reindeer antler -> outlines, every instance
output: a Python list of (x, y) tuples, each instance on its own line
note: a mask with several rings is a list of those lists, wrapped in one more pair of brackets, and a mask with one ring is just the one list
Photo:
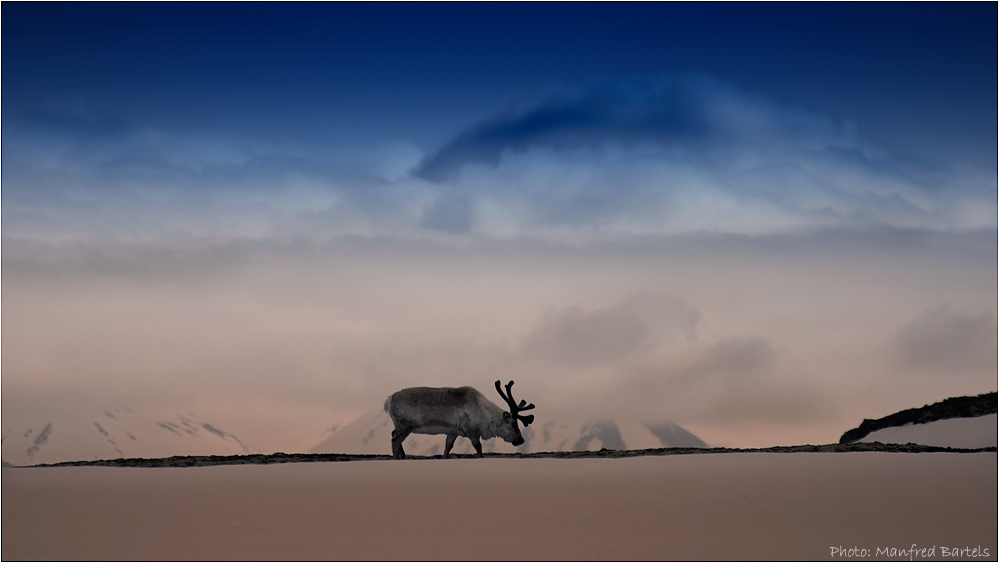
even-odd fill
[(534, 421), (534, 415), (523, 416), (518, 413), (535, 408), (534, 404), (526, 404), (526, 401), (522, 400), (518, 403), (513, 399), (512, 392), (513, 380), (505, 385), (506, 391), (505, 395), (501, 387), (501, 381), (497, 380), (494, 385), (501, 397), (503, 397), (509, 406), (511, 415), (522, 422), (526, 428)]

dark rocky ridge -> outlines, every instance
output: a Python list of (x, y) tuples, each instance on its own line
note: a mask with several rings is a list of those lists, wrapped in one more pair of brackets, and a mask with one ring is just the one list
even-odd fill
[(911, 423), (918, 424), (953, 418), (969, 418), (981, 416), (997, 412), (997, 393), (993, 392), (974, 396), (955, 397), (918, 408), (906, 409), (876, 420), (864, 419), (860, 426), (845, 432), (839, 440), (839, 444), (851, 444), (875, 431), (891, 427), (900, 426)]
[[(997, 447), (970, 449), (927, 446), (910, 443), (906, 444), (883, 444), (879, 442), (868, 443), (782, 446), (763, 448), (665, 448), (634, 450), (613, 450), (530, 453), (526, 454), (508, 453), (486, 453), (484, 457), (495, 458), (622, 458), (626, 457), (726, 453), (766, 453), (869, 452), (922, 453), (933, 452), (964, 453), (997, 452)], [(27, 467), (106, 466), (113, 467), (187, 467), (200, 466), (310, 462), (332, 462), (392, 459), (390, 455), (314, 454), (295, 454), (276, 453), (266, 454), (220, 456), (178, 456), (152, 459), (138, 458), (126, 458), (109, 460), (81, 461), (36, 465)], [(408, 459), (440, 459), (442, 456), (408, 456)], [(471, 455), (452, 455), (453, 458), (475, 458)]]

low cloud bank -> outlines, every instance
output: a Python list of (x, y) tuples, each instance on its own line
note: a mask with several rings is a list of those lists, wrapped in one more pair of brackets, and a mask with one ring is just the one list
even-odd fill
[(652, 143), (674, 149), (678, 154), (718, 164), (731, 164), (730, 158), (739, 151), (755, 147), (755, 154), (773, 156), (804, 151), (819, 152), (828, 150), (853, 151), (863, 158), (874, 160), (879, 156), (873, 147), (865, 146), (851, 124), (837, 124), (826, 116), (780, 106), (760, 96), (750, 95), (707, 74), (685, 74), (648, 80), (594, 82), (556, 87), (534, 99), (526, 99), (484, 122), (467, 129), (422, 163), (415, 173), (419, 176), (439, 183), (455, 177), (464, 165), (472, 163), (498, 165), (505, 151), (524, 152), (535, 146), (548, 146), (558, 149), (598, 148), (610, 142), (633, 148)]
[(671, 341), (679, 337), (694, 339), (696, 326), (702, 316), (695, 308), (679, 298), (645, 292), (631, 295), (607, 308), (589, 311), (574, 307), (558, 311), (550, 311), (538, 327), (524, 338), (520, 347), (525, 355), (569, 366), (586, 366), (616, 361), (656, 346), (662, 340)]
[[(416, 176), (436, 183), (441, 191), (423, 226), (444, 231), (496, 237), (523, 235), (588, 238), (601, 235), (664, 234), (705, 231), (757, 234), (821, 227), (879, 227), (961, 229), (996, 225), (994, 213), (984, 214), (976, 205), (995, 204), (994, 190), (988, 189), (990, 176), (962, 173), (896, 160), (887, 151), (864, 140), (853, 123), (836, 121), (825, 115), (779, 104), (706, 75), (682, 75), (655, 80), (602, 82), (562, 87), (523, 102), (459, 134), (415, 170)], [(432, 220), (448, 209), (448, 221)]]
[(78, 239), (127, 242), (292, 238), (473, 236), (491, 239), (522, 237), (572, 241), (697, 232), (760, 234), (820, 228), (892, 228), (958, 230), (995, 227), (994, 170), (957, 169), (902, 161), (864, 139), (857, 126), (805, 109), (783, 105), (707, 75), (680, 75), (646, 80), (590, 82), (553, 88), (522, 100), (482, 122), (471, 125), (431, 155), (402, 140), (369, 147), (333, 148), (230, 136), (214, 132), (175, 132), (130, 128), (110, 117), (91, 116), (82, 123), (69, 109), (52, 106), (45, 113), (16, 116), (5, 127), (4, 237), (53, 241)]
[(893, 343), (900, 368), (922, 374), (931, 374), (949, 377), (961, 377), (994, 369), (998, 362), (996, 343), (999, 337), (995, 313), (986, 311), (976, 314), (959, 310), (947, 304), (941, 304), (924, 310), (900, 330)]

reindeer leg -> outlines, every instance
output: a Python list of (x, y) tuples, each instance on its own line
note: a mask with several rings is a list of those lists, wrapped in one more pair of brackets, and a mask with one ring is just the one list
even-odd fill
[(392, 451), (394, 459), (405, 459), (405, 453), (402, 446), (403, 442), (411, 432), (397, 429), (392, 431)]
[(478, 458), (483, 458), (482, 446), (478, 435), (474, 435), (469, 437), (476, 452)]
[(448, 434), (446, 438), (445, 448), (443, 456), (444, 460), (448, 458), (456, 439), (459, 436), (456, 434)]

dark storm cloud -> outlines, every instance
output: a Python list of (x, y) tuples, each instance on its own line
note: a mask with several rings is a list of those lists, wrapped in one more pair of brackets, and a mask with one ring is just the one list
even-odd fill
[(997, 366), (997, 342), (999, 335), (995, 314), (987, 311), (979, 314), (970, 314), (947, 305), (941, 305), (924, 310), (899, 332), (895, 341), (897, 357), (903, 369), (921, 373), (930, 373), (946, 377), (989, 372), (994, 374)]
[(754, 234), (823, 227), (881, 227), (962, 229), (995, 225), (994, 215), (983, 212), (997, 201), (990, 171), (951, 168), (901, 160), (863, 138), (852, 122), (835, 120), (825, 114), (779, 103), (703, 74), (686, 74), (655, 80), (609, 81), (562, 87), (522, 103), (462, 132), (414, 170), (415, 176), (436, 182), (445, 193), (463, 193), (461, 213), (441, 213), (454, 208), (452, 196), (445, 196), (425, 216), (423, 226), (452, 232), (552, 234), (552, 228), (588, 233), (673, 233), (705, 230)]
[(764, 143), (773, 149), (794, 146), (817, 152), (838, 149), (851, 156), (864, 155), (865, 149), (852, 129), (823, 116), (777, 106), (763, 98), (743, 93), (733, 86), (705, 74), (687, 74), (658, 80), (601, 82), (562, 88), (520, 108), (513, 108), (463, 132), (419, 166), (417, 176), (440, 182), (453, 177), (463, 165), (470, 163), (498, 164), (504, 150), (523, 151), (533, 146), (549, 146), (561, 149), (585, 147), (595, 148), (610, 142), (633, 146), (644, 142), (676, 147), (696, 158), (711, 158), (718, 149), (754, 143)]

